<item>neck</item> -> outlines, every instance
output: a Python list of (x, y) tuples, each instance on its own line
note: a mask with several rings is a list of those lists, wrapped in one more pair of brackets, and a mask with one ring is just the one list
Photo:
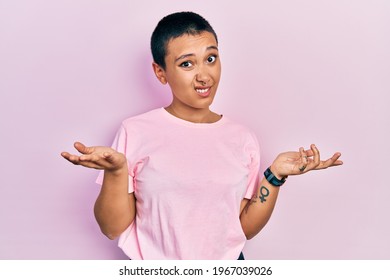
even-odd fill
[(193, 108), (178, 108), (172, 104), (165, 108), (170, 114), (171, 114), (179, 118), (190, 122), (197, 123), (212, 123), (217, 121), (222, 117), (214, 113), (208, 108), (201, 109)]

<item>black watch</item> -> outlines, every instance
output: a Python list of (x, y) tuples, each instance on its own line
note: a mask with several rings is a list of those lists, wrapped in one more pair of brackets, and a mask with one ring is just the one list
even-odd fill
[(287, 177), (283, 178), (280, 180), (273, 174), (269, 167), (265, 170), (264, 175), (267, 181), (272, 185), (278, 187), (282, 186), (285, 182)]

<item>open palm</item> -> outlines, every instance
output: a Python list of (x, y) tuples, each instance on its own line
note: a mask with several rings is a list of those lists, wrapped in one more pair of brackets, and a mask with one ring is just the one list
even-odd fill
[(317, 147), (313, 143), (308, 151), (300, 147), (299, 152), (292, 151), (279, 154), (273, 163), (272, 168), (275, 175), (280, 178), (286, 177), (290, 175), (297, 175), (305, 173), (312, 170), (316, 170), (325, 169), (329, 167), (336, 166), (343, 164), (342, 160), (338, 160), (342, 153), (336, 153), (330, 158), (324, 161), (320, 160), (320, 153)]
[(83, 144), (79, 142), (75, 142), (74, 146), (82, 155), (77, 155), (71, 154), (67, 152), (62, 152), (61, 155), (66, 159), (72, 163), (77, 165), (81, 165), (85, 167), (99, 169), (114, 171), (118, 170), (122, 168), (126, 165), (127, 161), (125, 155), (109, 147), (100, 146), (96, 146), (88, 147)]

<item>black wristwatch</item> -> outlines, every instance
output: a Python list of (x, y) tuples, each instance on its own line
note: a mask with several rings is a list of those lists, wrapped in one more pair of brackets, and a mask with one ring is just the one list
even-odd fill
[(285, 177), (280, 180), (273, 174), (269, 167), (265, 170), (264, 175), (267, 181), (272, 185), (278, 187), (282, 186), (285, 182), (287, 177)]

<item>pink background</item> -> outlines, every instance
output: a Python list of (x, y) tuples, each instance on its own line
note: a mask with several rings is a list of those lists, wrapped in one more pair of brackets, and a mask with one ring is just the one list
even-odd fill
[(209, 20), (219, 36), (223, 70), (221, 83), (213, 109), (247, 125), (257, 132), (262, 148), (262, 172), (279, 153), (316, 143), (325, 159), (338, 150), (343, 153), (344, 166), (290, 178), (282, 189), (274, 214), (266, 228), (256, 237), (248, 242), (244, 252), (248, 259), (390, 259), (389, 157), (389, 125), (390, 63), (390, 1), (361, 1), (334, 0), (322, 1), (240, 1), (233, 4), (228, 1), (126, 1), (62, 0), (52, 1), (2, 0), (0, 4), (0, 78), (1, 106), (0, 131), (1, 135), (0, 240), (0, 259), (118, 259), (125, 257), (114, 241), (110, 241), (101, 234), (93, 216), (93, 207), (99, 188), (94, 182), (98, 172), (71, 165), (60, 157), (61, 150), (72, 150), (72, 143), (77, 140), (93, 145), (109, 145), (122, 119), (170, 103), (169, 89), (160, 85), (152, 73), (149, 45), (150, 35), (159, 19), (168, 13), (185, 10), (198, 12)]

